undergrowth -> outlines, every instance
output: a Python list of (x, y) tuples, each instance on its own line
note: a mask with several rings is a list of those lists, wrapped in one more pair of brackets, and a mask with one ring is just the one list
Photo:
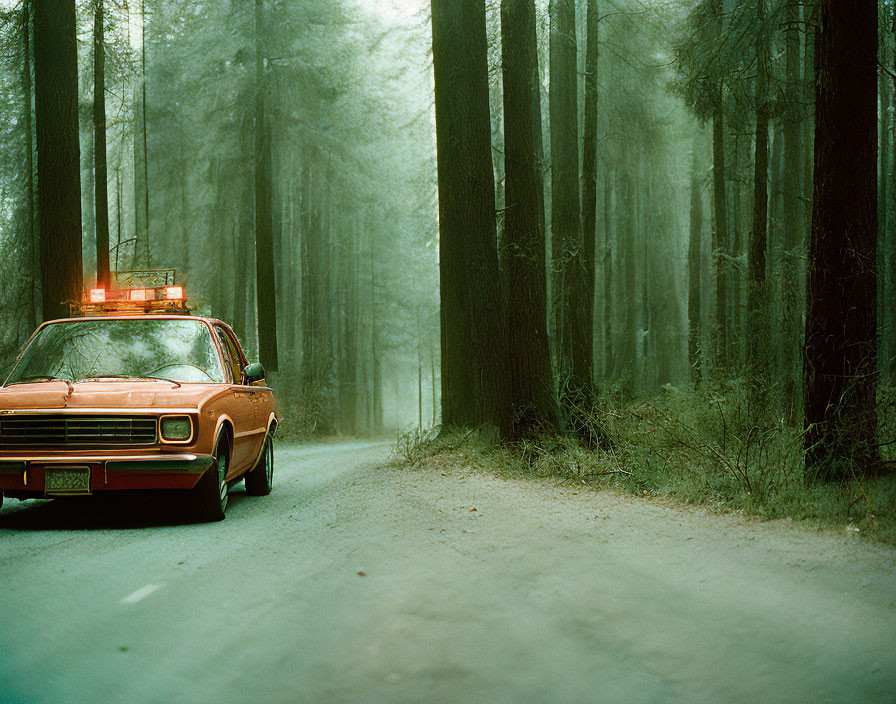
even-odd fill
[[(393, 452), (393, 462), (405, 466), (421, 466), (437, 455), (507, 478), (548, 477), (580, 485), (619, 490), (638, 495), (667, 497), (683, 503), (706, 505), (719, 511), (737, 511), (768, 519), (786, 517), (819, 525), (833, 526), (896, 545), (896, 476), (892, 471), (876, 478), (857, 478), (841, 483), (810, 482), (805, 479), (802, 432), (772, 414), (742, 382), (732, 382), (720, 388), (699, 392), (683, 391), (670, 387), (648, 400), (625, 403), (609, 394), (599, 398), (591, 412), (606, 434), (606, 441), (589, 450), (578, 438), (566, 435), (542, 436), (513, 443), (498, 443), (493, 434), (479, 430), (460, 432), (414, 429), (400, 436)], [(882, 392), (879, 407), (883, 459), (894, 461), (896, 422), (896, 392)]]

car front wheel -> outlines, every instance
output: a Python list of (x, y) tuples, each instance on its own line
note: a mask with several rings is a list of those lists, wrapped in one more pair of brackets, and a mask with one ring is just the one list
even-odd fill
[(214, 454), (214, 463), (204, 474), (194, 489), (197, 512), (200, 520), (209, 522), (224, 520), (229, 497), (229, 488), (226, 480), (230, 459), (230, 451), (229, 444), (225, 436), (220, 436), (216, 445)]
[(246, 493), (251, 496), (265, 496), (270, 494), (272, 489), (274, 466), (274, 445), (272, 435), (267, 435), (261, 459), (255, 468), (245, 476), (245, 481)]

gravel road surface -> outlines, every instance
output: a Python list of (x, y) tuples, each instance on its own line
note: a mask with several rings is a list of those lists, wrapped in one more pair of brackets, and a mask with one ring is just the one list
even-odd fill
[(274, 494), (254, 499), (235, 488), (225, 522), (191, 525), (164, 513), (167, 505), (153, 500), (6, 503), (0, 513), (0, 702), (7, 703), (458, 702), (896, 702), (896, 550), (867, 544), (852, 534), (814, 531), (782, 522), (763, 523), (550, 483), (505, 481), (454, 467), (424, 471), (383, 469), (388, 444), (279, 446)]

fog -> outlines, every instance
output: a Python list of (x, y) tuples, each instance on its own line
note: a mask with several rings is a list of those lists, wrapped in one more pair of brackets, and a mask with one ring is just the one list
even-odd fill
[[(236, 330), (250, 357), (265, 363), (296, 434), (377, 434), (442, 423), (446, 341), (465, 346), (467, 335), (440, 318), (451, 306), (442, 259), (447, 248), (444, 202), (440, 220), (433, 12), (425, 0), (356, 0), (225, 2), (78, 0), (76, 10), (81, 277), (80, 291), (97, 284), (98, 240), (114, 272), (148, 268), (174, 268), (195, 313), (224, 319)], [(813, 52), (819, 12), (813, 3), (645, 0), (555, 2), (533, 2), (535, 47), (530, 94), (540, 102), (533, 143), (539, 190), (539, 234), (544, 250), (543, 316), (552, 390), (563, 426), (570, 415), (562, 397), (569, 378), (587, 376), (587, 388), (629, 399), (726, 380), (747, 384), (750, 364), (750, 246), (756, 231), (757, 118), (765, 114), (763, 244), (763, 359), (773, 418), (800, 425), (805, 273), (813, 194)], [(6, 370), (45, 312), (38, 213), (33, 102), (35, 66), (30, 2), (3, 0), (0, 12), (0, 262), (0, 358)], [(491, 161), (496, 272), (481, 277), (465, 273), (453, 284), (473, 298), (461, 307), (476, 310), (476, 280), (498, 279), (502, 289), (481, 299), (514, 332), (513, 254), (520, 245), (508, 220), (524, 207), (506, 200), (514, 166), (505, 162), (508, 68), (503, 62), (501, 4), (491, 0), (464, 21), (468, 30), (484, 22), (486, 62), (471, 73), (451, 65), (455, 107), (475, 90), (465, 77), (486, 72), (491, 153), (460, 131), (446, 138)], [(882, 273), (892, 265), (890, 130), (892, 80), (880, 73)], [(879, 299), (880, 369), (890, 369), (893, 353), (892, 276), (883, 275)], [(891, 3), (881, 1), (881, 62), (892, 65)], [(571, 295), (569, 261), (581, 255), (585, 289)], [(97, 48), (102, 54), (105, 106), (96, 107)], [(573, 361), (567, 324), (582, 327)], [(454, 119), (482, 125), (463, 107)], [(106, 160), (98, 158), (98, 135), (105, 137)], [(97, 10), (105, 12), (101, 36), (96, 31)], [(469, 263), (479, 256), (470, 249), (458, 255)], [(64, 268), (77, 259), (59, 249)]]

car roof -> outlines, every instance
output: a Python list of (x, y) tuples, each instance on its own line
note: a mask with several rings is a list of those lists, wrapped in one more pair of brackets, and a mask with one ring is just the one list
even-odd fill
[(130, 320), (134, 319), (143, 320), (162, 320), (166, 319), (177, 320), (192, 320), (204, 322), (211, 325), (218, 324), (228, 325), (219, 319), (200, 316), (177, 314), (149, 314), (145, 315), (123, 314), (109, 314), (98, 316), (85, 316), (62, 318), (47, 321), (41, 325), (60, 323), (87, 321), (112, 320)]

